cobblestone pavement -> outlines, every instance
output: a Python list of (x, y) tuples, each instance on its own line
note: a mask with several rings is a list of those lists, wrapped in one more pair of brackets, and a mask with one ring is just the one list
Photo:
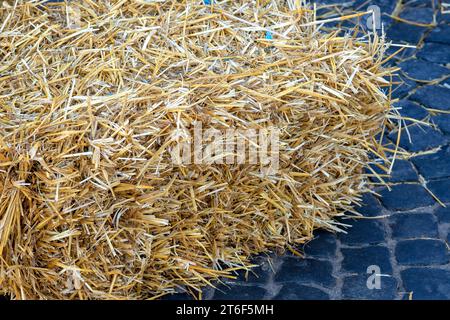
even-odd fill
[[(396, 160), (391, 178), (386, 179), (391, 185), (390, 189), (381, 186), (374, 189), (381, 197), (366, 193), (360, 212), (371, 219), (346, 220), (342, 222), (352, 225), (347, 234), (341, 233), (337, 235), (323, 231), (317, 232), (314, 240), (303, 247), (305, 259), (289, 254), (255, 258), (255, 262), (262, 265), (246, 278), (242, 274), (239, 280), (227, 281), (216, 289), (206, 289), (203, 298), (208, 299), (450, 299), (450, 267), (449, 263), (450, 221), (450, 68), (450, 14), (442, 14), (440, 10), (441, 4), (432, 0), (415, 0), (399, 2), (388, 0), (346, 2), (352, 8), (362, 10), (371, 5), (379, 5), (388, 38), (394, 42), (413, 45), (418, 47), (405, 49), (393, 63), (401, 67), (401, 78), (405, 84), (396, 89), (393, 96), (401, 100), (395, 105), (403, 116), (419, 120), (428, 120), (433, 126), (425, 126), (407, 121), (409, 136), (405, 131), (400, 142), (401, 147), (412, 153), (411, 157)], [(377, 278), (371, 277), (373, 271), (381, 273), (377, 290)], [(393, 132), (388, 135), (387, 143), (395, 139), (397, 133)], [(183, 294), (169, 298), (187, 298)], [(325, 3), (339, 3), (339, 0), (329, 1)], [(371, 266), (378, 269), (366, 269)]]

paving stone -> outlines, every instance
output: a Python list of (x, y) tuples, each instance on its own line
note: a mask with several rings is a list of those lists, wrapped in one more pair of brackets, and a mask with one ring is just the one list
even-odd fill
[(177, 294), (172, 294), (164, 296), (163, 299), (164, 300), (193, 300), (193, 298), (190, 294), (184, 293), (175, 293)]
[(252, 283), (257, 283), (261, 284), (266, 283), (273, 272), (271, 268), (268, 265), (267, 261), (262, 262), (259, 260), (254, 260), (253, 263), (258, 265), (257, 267), (253, 267), (250, 271), (239, 271), (237, 277), (236, 281)]
[(356, 206), (355, 209), (364, 216), (369, 217), (381, 216), (383, 207), (382, 209), (381, 203), (378, 200), (374, 195), (369, 193), (365, 193), (364, 195), (363, 193), (362, 199), (361, 206)]
[(319, 289), (302, 285), (296, 284), (291, 284), (287, 285), (283, 285), (279, 293), (275, 296), (274, 300), (329, 300), (330, 298), (328, 294), (323, 291)]
[(438, 238), (438, 228), (437, 224), (433, 215), (428, 213), (406, 213), (398, 214), (398, 213), (390, 217), (389, 222), (391, 226), (392, 234), (394, 238), (409, 239), (425, 237), (432, 238)]
[(411, 95), (410, 99), (414, 100), (428, 108), (443, 110), (450, 110), (450, 89), (445, 87), (436, 85), (426, 86), (418, 89), (415, 93)]
[(414, 164), (418, 169), (420, 173), (424, 178), (429, 179), (442, 178), (450, 176), (450, 146), (448, 146), (434, 153), (426, 154), (415, 157), (411, 159)]
[(443, 14), (439, 12), (438, 12), (437, 16), (437, 20), (440, 25), (450, 24), (450, 15), (449, 13)]
[(365, 274), (363, 275), (359, 275), (347, 277), (344, 278), (342, 290), (342, 295), (344, 299), (357, 299), (380, 300), (390, 300), (394, 299), (397, 295), (398, 288), (397, 281), (392, 277), (380, 276), (380, 289), (372, 288), (374, 289), (369, 289), (367, 285), (368, 278), (371, 274)]
[[(376, 140), (381, 142), (382, 145), (388, 147), (396, 146), (392, 143), (392, 141), (387, 138), (389, 132), (387, 128), (386, 127), (383, 133), (378, 133), (375, 137)], [(379, 157), (378, 155), (374, 155), (376, 156), (372, 159), (378, 159)]]
[(408, 292), (413, 292), (412, 298), (416, 300), (450, 299), (450, 272), (446, 270), (435, 269), (431, 268), (410, 268), (401, 272), (401, 276), (405, 290)]
[(425, 41), (441, 43), (450, 44), (450, 25), (440, 25), (432, 30), (428, 36), (426, 37)]
[(450, 69), (433, 63), (421, 60), (415, 59), (411, 59), (406, 61), (402, 62), (398, 65), (407, 76), (417, 81), (429, 81), (445, 77), (445, 76), (450, 75)]
[[(428, 115), (428, 113), (426, 109), (422, 107), (418, 104), (414, 102), (409, 100), (404, 99), (399, 101), (393, 105), (403, 117), (405, 117), (412, 118), (417, 120), (421, 120), (425, 119)], [(411, 124), (412, 122), (413, 121), (405, 120), (406, 124)]]
[(448, 250), (444, 242), (440, 240), (426, 239), (417, 239), (413, 240), (404, 240), (397, 243), (395, 251), (395, 255), (397, 260), (400, 265), (417, 265), (445, 264), (449, 262)]
[(381, 196), (381, 201), (388, 209), (396, 211), (402, 211), (433, 205), (435, 202), (428, 192), (419, 184), (400, 184), (391, 186), (392, 191), (390, 191), (386, 188), (379, 192)]
[[(411, 152), (425, 151), (444, 145), (448, 142), (448, 138), (438, 131), (430, 126), (426, 126), (418, 124), (415, 124), (408, 127), (407, 129), (403, 128), (402, 131), (399, 144), (402, 148)], [(396, 141), (397, 137), (397, 132), (391, 132), (388, 137), (393, 141)]]
[(403, 75), (397, 75), (392, 77), (392, 97), (400, 99), (405, 97), (412, 90), (417, 87), (417, 83), (407, 78)]
[(260, 287), (254, 286), (247, 286), (235, 284), (228, 287), (222, 285), (217, 289), (215, 290), (213, 298), (215, 300), (261, 300), (265, 297), (266, 290)]
[[(385, 30), (391, 26), (395, 21), (389, 16), (381, 14), (381, 22), (383, 29), (384, 30)], [(378, 35), (380, 35), (381, 29), (378, 29)], [(382, 13), (388, 11), (385, 11), (380, 8)], [(369, 30), (372, 31), (372, 29)], [(367, 16), (366, 19), (368, 18)], [(367, 29), (369, 29), (368, 27)]]
[(450, 135), (450, 114), (439, 114), (435, 116), (432, 116), (431, 119), (432, 123), (433, 123), (438, 126), (441, 131), (447, 135)]
[(441, 180), (437, 180), (431, 181), (427, 183), (427, 187), (432, 191), (434, 195), (438, 197), (442, 202), (446, 203), (450, 202), (450, 179), (439, 179)]
[[(402, 160), (398, 159), (400, 160), (395, 160), (392, 171), (390, 176), (381, 176), (382, 179), (387, 182), (411, 182), (418, 181), (418, 176), (412, 165), (408, 160)], [(382, 169), (375, 165), (371, 165), (372, 169), (379, 175), (387, 175), (387, 173)], [(379, 180), (376, 176), (370, 178), (372, 181), (379, 182)], [(388, 164), (383, 164), (384, 166), (388, 166)]]
[(418, 179), (418, 175), (417, 173), (410, 162), (406, 160), (396, 160), (394, 163), (390, 178), (387, 179), (388, 182), (404, 182), (417, 181)]
[(443, 207), (441, 206), (436, 209), (435, 214), (440, 222), (446, 223), (450, 223), (450, 206), (448, 205), (447, 207)]
[(399, 48), (397, 47), (392, 46), (392, 47), (387, 48), (386, 53), (386, 57), (395, 53), (395, 57), (394, 55), (387, 63), (387, 65), (393, 66), (397, 63), (412, 57), (416, 54), (417, 50), (416, 48), (406, 48), (399, 52)]
[(358, 248), (342, 248), (341, 250), (343, 257), (342, 265), (342, 269), (347, 272), (360, 273), (365, 273), (370, 265), (375, 265), (379, 266), (382, 273), (391, 273), (392, 269), (390, 261), (390, 256), (388, 248), (383, 246), (368, 246), (370, 247)]
[(322, 258), (326, 258), (330, 259), (336, 256), (336, 235), (329, 232), (323, 230), (315, 231), (315, 236), (313, 240), (303, 246), (304, 254), (305, 252), (306, 257)]
[(423, 35), (427, 28), (423, 27), (416, 26), (401, 22), (397, 22), (392, 24), (390, 28), (387, 31), (387, 38), (393, 41), (402, 42), (416, 45), (421, 39)]
[(286, 256), (280, 270), (275, 274), (275, 282), (294, 282), (298, 284), (309, 284), (313, 283), (325, 287), (334, 287), (336, 279), (332, 275), (333, 268), (331, 263), (328, 261), (305, 258), (294, 257)]
[(401, 11), (399, 17), (406, 20), (416, 22), (416, 23), (429, 24), (433, 22), (433, 20), (434, 12), (432, 8), (419, 8), (407, 7)]
[(402, 4), (407, 7), (433, 7), (433, 2), (435, 7), (436, 6), (437, 6), (439, 0), (410, 0), (405, 2), (407, 3)]
[(345, 220), (340, 221), (346, 224), (350, 224), (353, 226), (351, 228), (347, 229), (347, 233), (339, 233), (338, 237), (343, 244), (351, 246), (353, 245), (368, 244), (377, 244), (385, 241), (385, 232), (380, 222), (374, 219), (363, 219), (349, 220), (345, 219)]
[(416, 57), (431, 62), (439, 64), (445, 64), (450, 63), (450, 45), (443, 44), (437, 43), (425, 43), (422, 49), (417, 52)]

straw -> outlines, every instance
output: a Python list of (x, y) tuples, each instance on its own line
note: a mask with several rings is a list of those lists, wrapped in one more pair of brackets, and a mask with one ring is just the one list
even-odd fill
[[(300, 1), (157, 1), (89, 0), (47, 4), (19, 0), (1, 5), (0, 14), (0, 292), (16, 299), (132, 299), (155, 298), (183, 290), (199, 297), (203, 286), (216, 284), (215, 280), (234, 276), (238, 269), (251, 269), (250, 258), (256, 254), (287, 248), (296, 253), (295, 246), (310, 240), (316, 228), (339, 232), (343, 224), (334, 219), (352, 211), (367, 188), (367, 175), (363, 173), (371, 153), (386, 159), (386, 150), (375, 137), (387, 124), (391, 101), (380, 88), (389, 87), (392, 70), (382, 66), (386, 44), (375, 34), (357, 39), (356, 33), (322, 32), (317, 25), (327, 21), (315, 20), (315, 12)], [(261, 164), (174, 164), (170, 153), (185, 132), (192, 133), (195, 120), (203, 123), (203, 129), (279, 129), (279, 170), (271, 175), (260, 174)], [(365, 15), (357, 13), (339, 20)]]

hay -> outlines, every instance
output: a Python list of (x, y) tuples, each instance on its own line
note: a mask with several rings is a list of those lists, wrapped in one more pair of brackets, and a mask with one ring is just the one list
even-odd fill
[[(382, 67), (385, 45), (382, 38), (374, 35), (357, 38), (356, 33), (343, 35), (338, 31), (322, 32), (322, 22), (316, 20), (315, 11), (297, 1), (215, 1), (206, 6), (202, 1), (85, 0), (53, 5), (25, 1), (3, 2), (0, 14), (0, 292), (16, 299), (76, 299), (155, 298), (172, 292), (185, 290), (201, 297), (201, 287), (221, 277), (233, 277), (235, 270), (249, 268), (251, 255), (294, 246), (310, 240), (316, 227), (338, 232), (342, 226), (334, 218), (351, 211), (366, 188), (366, 175), (362, 172), (369, 160), (369, 153), (385, 159), (385, 148), (374, 138), (387, 122), (390, 100), (379, 87), (391, 85), (385, 80), (393, 71)], [(187, 133), (192, 133), (195, 120), (202, 123), (204, 129), (279, 129), (279, 167), (275, 173), (263, 173), (261, 163), (225, 163), (175, 164), (170, 154)], [(366, 12), (329, 20), (333, 21), (361, 17)], [(223, 151), (215, 160), (231, 155)]]

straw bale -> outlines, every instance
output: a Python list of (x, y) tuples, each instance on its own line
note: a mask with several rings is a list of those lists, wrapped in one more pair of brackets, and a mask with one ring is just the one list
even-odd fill
[[(352, 211), (367, 188), (367, 175), (364, 170), (370, 160), (369, 154), (386, 159), (386, 150), (375, 136), (388, 124), (391, 101), (381, 88), (390, 86), (388, 79), (394, 70), (383, 67), (386, 45), (383, 38), (371, 33), (364, 36), (332, 30), (325, 32), (312, 7), (300, 1), (213, 1), (207, 6), (202, 1), (82, 0), (65, 3), (47, 3), (17, 0), (3, 3), (0, 9), (0, 292), (16, 299), (132, 299), (155, 298), (184, 289), (200, 298), (202, 287), (224, 277), (233, 278), (237, 269), (249, 269), (252, 255), (295, 247), (310, 240), (315, 228), (340, 231), (343, 226), (336, 218)], [(170, 153), (193, 132), (195, 123), (201, 123), (204, 129), (279, 130), (279, 165), (276, 172), (263, 172), (261, 163), (174, 163)], [(329, 20), (357, 18), (368, 13), (363, 12)], [(215, 159), (222, 159), (229, 154), (223, 152)]]

